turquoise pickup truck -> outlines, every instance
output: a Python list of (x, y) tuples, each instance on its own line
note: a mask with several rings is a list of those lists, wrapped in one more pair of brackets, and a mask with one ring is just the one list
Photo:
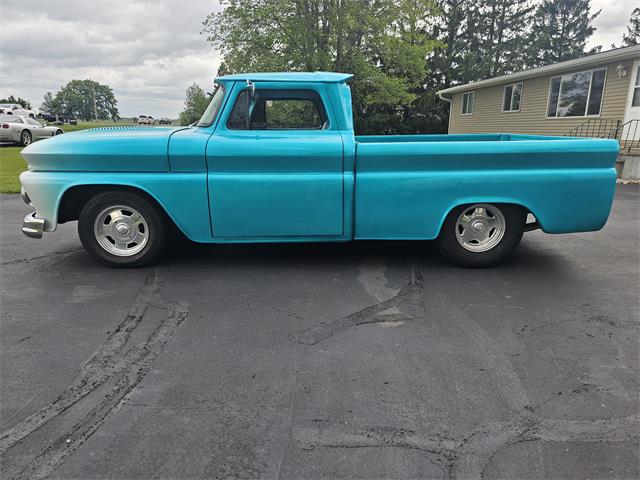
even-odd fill
[(594, 231), (603, 227), (609, 215), (616, 184), (615, 160), (618, 152), (617, 141), (508, 134), (354, 136), (348, 73), (262, 73), (229, 75), (217, 79), (217, 90), (199, 123), (186, 127), (106, 127), (71, 133), (32, 144), (22, 151), (29, 170), (20, 175), (24, 200), (37, 210), (24, 219), (23, 233), (39, 239), (45, 231), (54, 231), (59, 223), (77, 220), (80, 240), (90, 256), (110, 266), (140, 266), (152, 260), (160, 252), (173, 225), (194, 242), (319, 242), (378, 239), (393, 240), (435, 240), (442, 253), (458, 265), (477, 267), (490, 266), (504, 259), (519, 243), (524, 231), (540, 228), (547, 233)]

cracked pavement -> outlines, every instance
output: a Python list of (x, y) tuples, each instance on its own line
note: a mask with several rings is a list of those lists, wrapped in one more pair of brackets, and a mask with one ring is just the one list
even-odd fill
[(528, 232), (512, 260), (498, 269), (464, 270), (446, 264), (427, 242), (379, 242), (344, 244), (215, 246), (176, 242), (155, 266), (134, 270), (111, 270), (96, 264), (81, 250), (73, 222), (39, 240), (26, 239), (19, 231), (21, 219), (30, 209), (15, 195), (0, 195), (1, 332), (0, 457), (2, 478), (176, 478), (312, 478), (488, 479), (493, 478), (640, 478), (639, 286), (640, 282), (640, 186), (619, 184), (611, 219), (601, 232), (553, 236)]

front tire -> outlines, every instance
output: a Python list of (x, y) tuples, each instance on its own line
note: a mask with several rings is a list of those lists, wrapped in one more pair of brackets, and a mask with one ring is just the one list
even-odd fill
[(440, 252), (459, 266), (479, 268), (494, 266), (507, 258), (520, 242), (524, 231), (527, 213), (524, 209), (516, 205), (504, 204), (471, 204), (458, 207), (452, 210), (445, 221), (437, 241)]
[(166, 228), (164, 219), (156, 206), (145, 198), (137, 194), (129, 192), (107, 192), (92, 198), (84, 207), (80, 213), (78, 223), (78, 234), (85, 249), (95, 260), (112, 267), (139, 267), (152, 261), (161, 251), (165, 244)]

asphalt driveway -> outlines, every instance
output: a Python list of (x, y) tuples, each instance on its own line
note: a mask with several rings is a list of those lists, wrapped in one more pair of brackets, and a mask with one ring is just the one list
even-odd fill
[(0, 196), (1, 330), (0, 456), (3, 478), (292, 478), (639, 478), (639, 381), (640, 187), (619, 186), (611, 219), (602, 232), (555, 236), (529, 232), (514, 258), (500, 269), (466, 270), (449, 266), (428, 244), (382, 242), (324, 245), (207, 246), (177, 243), (156, 266), (137, 270), (113, 270), (97, 265), (81, 250), (73, 222), (39, 240), (26, 239), (18, 229), (28, 209), (15, 194)]

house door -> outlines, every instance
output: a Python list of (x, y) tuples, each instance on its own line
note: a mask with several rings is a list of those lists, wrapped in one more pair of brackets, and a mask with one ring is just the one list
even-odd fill
[(624, 127), (620, 138), (621, 142), (637, 140), (640, 140), (640, 60), (634, 62), (631, 74), (629, 90), (626, 107), (624, 120), (625, 124), (635, 119), (635, 121)]

